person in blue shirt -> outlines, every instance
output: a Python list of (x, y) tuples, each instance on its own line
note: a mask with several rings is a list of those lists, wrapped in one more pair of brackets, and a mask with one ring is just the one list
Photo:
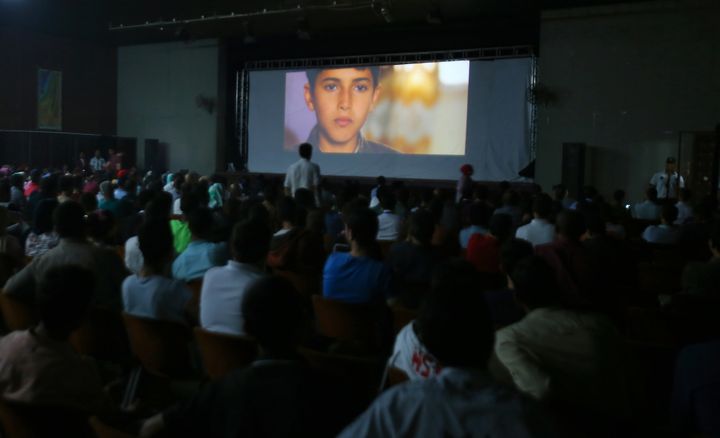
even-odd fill
[(180, 280), (189, 281), (202, 278), (206, 271), (213, 267), (224, 265), (228, 258), (227, 243), (215, 243), (211, 242), (207, 239), (210, 233), (213, 223), (212, 213), (206, 208), (197, 208), (188, 215), (188, 226), (191, 233), (191, 241), (185, 250), (177, 257), (173, 263), (172, 268), (173, 277)]
[(323, 275), (323, 294), (325, 298), (352, 303), (367, 303), (388, 300), (392, 299), (392, 272), (380, 259), (380, 250), (376, 240), (378, 229), (378, 216), (363, 203), (353, 202), (343, 211), (343, 217), (345, 224), (345, 236), (350, 244), (350, 252), (335, 252), (329, 256), (325, 264)]

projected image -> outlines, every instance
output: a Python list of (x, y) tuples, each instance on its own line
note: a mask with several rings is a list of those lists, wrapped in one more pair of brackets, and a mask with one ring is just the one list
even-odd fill
[(374, 66), (317, 69), (286, 73), (284, 149), (294, 152), (299, 144), (306, 141), (314, 145), (316, 152), (344, 154), (353, 153), (376, 153), (430, 155), (465, 155), (469, 70), (469, 61), (409, 64), (378, 67)]

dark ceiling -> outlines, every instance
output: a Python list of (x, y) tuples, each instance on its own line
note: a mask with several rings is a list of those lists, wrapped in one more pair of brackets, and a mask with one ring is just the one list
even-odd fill
[[(323, 53), (323, 44), (332, 47), (324, 52), (342, 52), (343, 44), (350, 44), (356, 53), (367, 42), (368, 52), (377, 51), (379, 46), (391, 45), (394, 51), (412, 47), (413, 40), (421, 39), (429, 50), (452, 45), (456, 47), (495, 44), (537, 44), (540, 10), (617, 3), (619, 0), (266, 0), (207, 0), (203, 1), (173, 0), (0, 0), (0, 24), (47, 34), (97, 40), (119, 45), (176, 40), (189, 40), (210, 37), (225, 38), (232, 44), (245, 48), (249, 54), (255, 51), (267, 52), (269, 48), (277, 49), (280, 54), (304, 46), (315, 48), (311, 52)], [(298, 28), (308, 33), (298, 38)]]

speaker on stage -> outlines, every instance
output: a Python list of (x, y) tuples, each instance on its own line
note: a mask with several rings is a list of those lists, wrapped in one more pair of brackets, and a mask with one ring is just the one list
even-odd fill
[(158, 139), (145, 139), (145, 168), (159, 174), (164, 173), (167, 169), (167, 145), (164, 143), (160, 143)]
[(586, 143), (563, 143), (562, 164), (562, 169), (561, 180), (571, 195), (577, 199), (581, 199), (581, 194), (585, 181)]

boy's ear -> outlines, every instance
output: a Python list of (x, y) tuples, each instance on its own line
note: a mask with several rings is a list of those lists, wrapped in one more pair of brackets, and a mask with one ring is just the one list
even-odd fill
[(310, 85), (311, 84), (307, 83), (304, 86), (304, 97), (307, 108), (311, 111), (314, 111), (314, 105), (312, 97), (312, 93), (310, 89)]

